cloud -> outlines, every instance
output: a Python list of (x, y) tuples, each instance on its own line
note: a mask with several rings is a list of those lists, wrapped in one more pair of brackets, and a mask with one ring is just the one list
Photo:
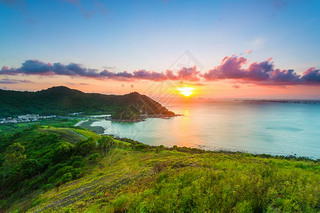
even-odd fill
[(15, 75), (19, 73), (16, 73), (14, 68), (10, 68), (6, 66), (3, 66), (1, 70), (0, 69), (0, 74), (5, 75)]
[(204, 74), (203, 77), (207, 80), (230, 79), (240, 79), (245, 77), (246, 73), (242, 68), (247, 62), (247, 61), (248, 60), (243, 57), (238, 57), (234, 55), (230, 57), (226, 57), (222, 60), (221, 64)]
[(255, 62), (248, 65), (248, 59), (234, 55), (230, 57), (226, 57), (222, 60), (221, 64), (215, 67), (202, 75), (207, 81), (214, 81), (228, 79), (238, 80), (239, 82), (246, 83), (252, 83), (264, 85), (268, 85), (272, 84), (277, 85), (291, 85), (295, 84), (310, 85), (320, 84), (320, 70), (315, 68), (311, 68), (306, 71), (301, 75), (298, 75), (293, 69), (283, 70), (275, 68), (271, 58), (261, 62)]
[(95, 69), (85, 68), (78, 64), (72, 63), (65, 65), (58, 63), (50, 64), (52, 63), (45, 63), (38, 60), (28, 60), (23, 63), (21, 67), (16, 69), (12, 68), (8, 68), (7, 66), (3, 66), (0, 72), (0, 74), (5, 75), (15, 75), (19, 74), (34, 75), (60, 75), (75, 76), (96, 77), (100, 77), (100, 74), (96, 71), (99, 71)]
[(163, 81), (167, 79), (165, 74), (157, 72), (152, 71), (140, 70), (138, 71), (134, 71), (133, 74), (134, 78), (137, 79), (151, 80), (156, 81)]
[(118, 72), (112, 72), (106, 69), (100, 72), (99, 70), (90, 68), (86, 68), (79, 64), (71, 63), (66, 65), (59, 63), (47, 63), (37, 60), (27, 60), (18, 68), (10, 68), (4, 65), (0, 71), (0, 75), (16, 75), (20, 74), (31, 75), (59, 75), (72, 76), (91, 77), (100, 79), (104, 79), (129, 80), (139, 80), (162, 81), (169, 80), (192, 81), (196, 82), (201, 80), (199, 70), (198, 72), (196, 66), (188, 68), (184, 67), (178, 70), (176, 74), (172, 71), (168, 70), (165, 72), (160, 72), (150, 71), (143, 69), (134, 71), (130, 74), (128, 71)]
[(67, 64), (69, 65), (64, 65), (60, 63), (54, 63), (52, 67), (52, 71), (56, 74), (61, 75), (78, 76), (93, 77), (99, 77), (99, 74), (97, 69), (95, 69), (85, 68), (78, 64), (73, 63)]
[[(250, 83), (262, 85), (320, 85), (320, 70), (313, 67), (310, 68), (300, 75), (296, 73), (293, 69), (287, 69), (283, 70), (275, 67), (272, 61), (272, 58), (259, 62), (249, 63), (248, 59), (236, 55), (226, 56), (221, 62), (221, 63), (212, 69), (202, 74), (198, 70), (197, 66), (180, 68), (176, 73), (171, 70), (167, 70), (164, 72), (159, 72), (142, 69), (131, 72), (126, 71), (118, 72), (112, 72), (107, 69), (101, 71), (97, 69), (88, 68), (76, 63), (65, 64), (59, 63), (48, 63), (37, 60), (27, 60), (18, 68), (11, 68), (4, 65), (0, 71), (0, 75), (14, 76), (15, 75), (59, 75), (77, 77), (83, 77), (99, 79), (101, 80), (106, 79), (125, 81), (137, 81), (141, 80), (156, 81), (164, 81), (168, 80), (177, 81), (186, 81), (190, 83), (199, 83), (223, 80), (234, 80), (234, 84), (246, 83)], [(9, 84), (10, 80), (6, 83)]]
[(255, 80), (259, 81), (268, 80), (269, 76), (269, 74), (273, 69), (273, 65), (269, 60), (258, 63), (257, 62), (250, 64), (250, 65), (247, 70), (246, 69), (245, 75), (248, 79)]
[(21, 72), (32, 74), (38, 74), (47, 73), (51, 71), (52, 70), (52, 66), (51, 64), (47, 64), (37, 60), (26, 60), (22, 65), (20, 71), (21, 69)]
[(32, 81), (26, 80), (18, 80), (14, 79), (4, 78), (5, 79), (0, 79), (0, 84), (11, 84), (26, 83), (33, 83)]
[(285, 70), (275, 69), (275, 71), (274, 69), (270, 75), (270, 80), (274, 81), (275, 82), (285, 82), (295, 84), (300, 83), (302, 82), (300, 76), (301, 75), (296, 74), (293, 69)]
[(303, 74), (301, 78), (303, 82), (316, 83), (320, 83), (320, 70), (313, 67), (311, 69), (310, 67), (307, 71), (306, 70)]
[(142, 80), (161, 81), (170, 80), (191, 81), (200, 81), (200, 72), (198, 71), (196, 66), (190, 68), (186, 68), (184, 67), (177, 71), (177, 74), (170, 70), (165, 71), (167, 72), (162, 72), (148, 71), (143, 69), (141, 70), (133, 71), (133, 73), (130, 73), (126, 71), (116, 73), (105, 70), (100, 73), (101, 76), (120, 80)]
[(241, 87), (238, 85), (233, 85), (232, 87), (236, 89), (239, 89)]
[(133, 76), (133, 74), (126, 72), (128, 71), (120, 72), (116, 73), (108, 71), (109, 70), (105, 70), (103, 71), (99, 74), (99, 75), (103, 77), (110, 78), (115, 78), (119, 80), (123, 80), (132, 78)]
[(198, 71), (197, 70), (197, 66), (193, 66), (192, 68), (184, 68), (186, 67), (181, 68), (178, 72), (177, 78), (179, 79), (177, 80), (195, 81), (199, 81), (200, 80), (199, 76), (200, 72)]

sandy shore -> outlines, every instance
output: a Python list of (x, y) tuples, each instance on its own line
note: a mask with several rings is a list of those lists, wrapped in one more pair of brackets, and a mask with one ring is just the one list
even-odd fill
[(86, 129), (89, 129), (97, 133), (98, 134), (103, 134), (104, 132), (104, 128), (99, 126), (91, 126), (92, 123), (98, 120), (96, 119), (90, 119), (86, 120), (79, 124), (77, 125), (79, 126)]

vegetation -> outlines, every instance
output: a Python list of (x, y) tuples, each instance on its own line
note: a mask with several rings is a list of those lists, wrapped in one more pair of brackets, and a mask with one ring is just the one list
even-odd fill
[(34, 127), (39, 126), (37, 127), (43, 126), (62, 127), (70, 127), (75, 125), (79, 120), (77, 119), (57, 118), (53, 119), (48, 119), (40, 120), (33, 122), (19, 123), (13, 124), (15, 123), (5, 124), (1, 124), (0, 127), (0, 134), (4, 134), (11, 133), (15, 132), (20, 131), (33, 126)]
[(40, 127), (29, 128), (18, 133), (1, 136), (0, 150), (1, 156), (1, 208), (9, 212), (22, 211), (37, 212), (50, 212), (54, 211), (63, 212), (320, 212), (320, 163), (306, 158), (276, 157), (265, 155), (258, 156), (245, 153), (211, 152), (183, 147), (166, 148), (162, 146), (153, 147), (128, 139), (115, 139), (108, 136), (100, 136), (86, 130), (74, 128)]
[(3, 117), (25, 114), (32, 114), (49, 115), (53, 114), (58, 115), (66, 115), (70, 113), (79, 112), (86, 114), (104, 114), (106, 113), (115, 114), (120, 110), (127, 107), (131, 107), (140, 112), (151, 114), (162, 114), (168, 116), (174, 116), (174, 113), (170, 111), (157, 102), (146, 96), (136, 92), (125, 95), (106, 95), (90, 93), (86, 93), (60, 86), (61, 87), (53, 87), (46, 90), (35, 92), (25, 92), (0, 90), (0, 118)]
[[(55, 187), (72, 180), (81, 177), (87, 170), (90, 165), (98, 160), (102, 154), (105, 155), (111, 148), (113, 143), (111, 138), (107, 136), (86, 137), (83, 133), (85, 130), (44, 126), (45, 127), (31, 126), (24, 130), (10, 134), (1, 135), (0, 140), (0, 169), (1, 179), (0, 184), (1, 192), (0, 196), (1, 202), (1, 209), (6, 207), (18, 198), (39, 189), (47, 190)], [(87, 135), (93, 134), (90, 131)], [(98, 142), (103, 141), (103, 143)]]
[(136, 121), (141, 119), (140, 115), (142, 114), (134, 107), (126, 107), (121, 109), (112, 117), (112, 118), (116, 120), (121, 120), (132, 121)]

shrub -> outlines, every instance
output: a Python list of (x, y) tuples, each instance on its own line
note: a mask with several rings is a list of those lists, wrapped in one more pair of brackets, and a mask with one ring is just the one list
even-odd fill
[(123, 195), (119, 197), (114, 200), (113, 203), (114, 212), (119, 212), (117, 213), (125, 212), (127, 208), (128, 198), (126, 195)]
[(67, 182), (71, 181), (73, 178), (72, 174), (69, 172), (67, 173), (65, 173), (61, 178), (62, 182), (66, 183)]
[(114, 145), (114, 140), (109, 136), (104, 136), (98, 141), (99, 147), (100, 149), (103, 154), (105, 155), (110, 152), (111, 148), (113, 148), (115, 144)]
[(24, 178), (29, 178), (35, 176), (36, 174), (40, 174), (41, 170), (42, 170), (42, 166), (37, 160), (33, 159), (28, 159), (24, 161), (20, 164), (20, 166), (21, 172)]
[(77, 142), (75, 146), (76, 152), (78, 154), (83, 155), (81, 156), (86, 156), (88, 155), (95, 149), (96, 145), (95, 141), (91, 138), (90, 139), (83, 141)]
[(100, 156), (100, 154), (98, 153), (94, 153), (90, 155), (89, 158), (90, 161), (96, 162), (97, 160)]
[(42, 186), (42, 190), (47, 191), (55, 187), (54, 186), (53, 184), (47, 184)]

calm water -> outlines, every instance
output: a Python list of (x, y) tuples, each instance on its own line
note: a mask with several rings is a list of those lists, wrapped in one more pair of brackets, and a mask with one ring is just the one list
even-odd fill
[(134, 139), (150, 145), (160, 145), (171, 146), (175, 145), (202, 148), (208, 150), (218, 150), (243, 151), (253, 153), (263, 153), (275, 155), (290, 155), (305, 156), (317, 159), (320, 158), (320, 104), (266, 103), (226, 102), (213, 102), (209, 103), (171, 105), (166, 107), (177, 113), (185, 114), (183, 116), (166, 119), (149, 119), (143, 122), (133, 123), (128, 123), (114, 122), (103, 120), (94, 122), (92, 126), (101, 126), (105, 128), (105, 133)]

